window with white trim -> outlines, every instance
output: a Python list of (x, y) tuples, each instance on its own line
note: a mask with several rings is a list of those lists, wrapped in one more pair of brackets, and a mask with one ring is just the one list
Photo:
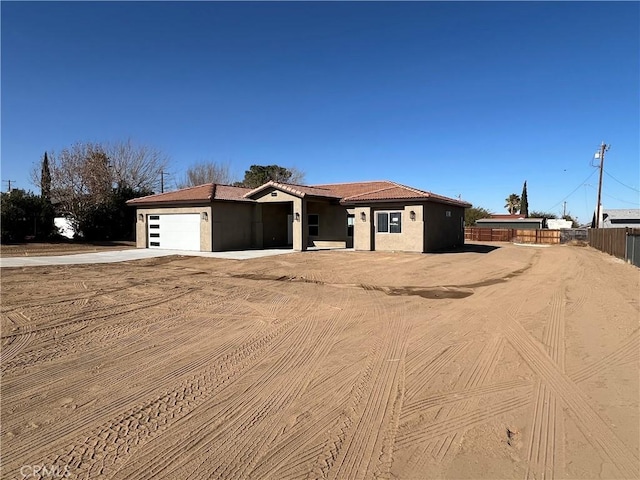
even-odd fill
[(377, 212), (377, 220), (376, 229), (377, 233), (402, 233), (402, 212), (396, 211), (394, 212)]

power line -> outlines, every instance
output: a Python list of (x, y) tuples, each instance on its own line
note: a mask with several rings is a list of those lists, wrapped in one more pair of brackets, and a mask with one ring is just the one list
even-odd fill
[(625, 184), (616, 178), (614, 177), (605, 170), (604, 173), (611, 178), (620, 184), (636, 192), (640, 193), (640, 190)]
[(546, 210), (550, 211), (568, 198), (587, 182), (597, 171), (598, 170), (593, 170), (591, 174), (584, 180), (573, 190), (567, 195), (558, 202), (551, 207), (550, 207)]
[[(628, 204), (634, 205), (638, 205), (639, 203), (638, 201), (634, 202), (631, 202), (627, 200), (623, 200), (605, 193), (602, 193), (602, 195), (617, 201)], [(585, 186), (590, 187), (594, 189), (597, 188), (592, 185), (589, 184), (585, 184)]]

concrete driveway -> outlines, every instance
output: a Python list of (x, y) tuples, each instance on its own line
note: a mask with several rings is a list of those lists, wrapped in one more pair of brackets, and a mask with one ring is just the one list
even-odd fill
[(19, 257), (12, 257), (0, 258), (0, 267), (15, 267), (61, 265), (69, 265), (103, 263), (113, 263), (175, 255), (242, 260), (277, 255), (293, 253), (292, 249), (280, 249), (250, 250), (219, 252), (200, 252), (176, 250), (150, 249), (126, 249), (128, 250), (109, 251), (57, 256)]

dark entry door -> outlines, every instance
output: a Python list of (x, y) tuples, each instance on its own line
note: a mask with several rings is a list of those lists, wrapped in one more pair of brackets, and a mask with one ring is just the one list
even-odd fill
[(347, 214), (347, 231), (346, 248), (353, 248), (354, 244), (353, 240), (355, 216), (351, 214)]

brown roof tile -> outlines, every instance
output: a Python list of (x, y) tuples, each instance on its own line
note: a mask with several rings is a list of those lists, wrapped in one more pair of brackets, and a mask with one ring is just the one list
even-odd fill
[(307, 186), (281, 183), (271, 181), (255, 189), (251, 189), (210, 183), (169, 192), (133, 199), (126, 203), (130, 205), (162, 204), (179, 203), (204, 203), (219, 200), (252, 202), (251, 196), (267, 188), (272, 187), (301, 197), (310, 196), (338, 199), (343, 203), (362, 203), (371, 201), (398, 200), (428, 200), (469, 207), (467, 202), (442, 196), (389, 181), (354, 182), (348, 183)]
[(308, 196), (325, 197), (339, 199), (342, 197), (328, 189), (314, 186), (307, 186), (270, 181), (265, 184), (252, 190), (245, 194), (245, 197), (249, 197), (268, 188), (273, 187), (300, 197)]
[(459, 200), (446, 197), (417, 189), (389, 181), (374, 181), (370, 182), (359, 182), (339, 184), (330, 184), (315, 186), (325, 188), (341, 195), (343, 203), (390, 200), (406, 200), (410, 199), (423, 200), (428, 199), (460, 206), (471, 207), (469, 203)]
[(251, 189), (222, 185), (218, 185), (211, 183), (190, 187), (169, 192), (147, 196), (129, 200), (126, 204), (135, 205), (177, 203), (185, 203), (189, 202), (198, 203), (202, 203), (209, 202), (213, 200), (226, 200), (247, 201), (243, 196)]

